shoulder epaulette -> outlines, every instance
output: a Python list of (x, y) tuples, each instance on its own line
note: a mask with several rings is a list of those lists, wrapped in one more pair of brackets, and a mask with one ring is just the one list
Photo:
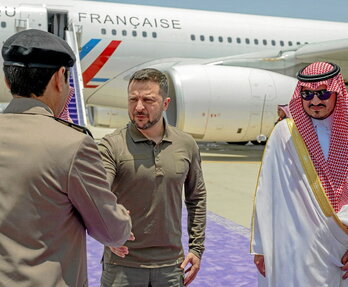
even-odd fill
[(88, 135), (92, 137), (93, 139), (93, 136), (91, 132), (90, 132), (88, 128), (84, 127), (68, 121), (52, 116), (49, 116), (59, 122), (76, 130), (83, 133)]

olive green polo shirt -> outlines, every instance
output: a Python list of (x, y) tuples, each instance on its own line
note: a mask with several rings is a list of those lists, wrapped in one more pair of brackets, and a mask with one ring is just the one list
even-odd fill
[(127, 241), (125, 245), (129, 247), (129, 253), (124, 259), (113, 254), (107, 246), (104, 251), (104, 262), (133, 267), (159, 267), (177, 264), (183, 262), (184, 256), (181, 240), (182, 233), (181, 228), (183, 187), (186, 206), (188, 213), (189, 251), (200, 257), (204, 250), (205, 229), (206, 221), (206, 191), (202, 175), (200, 154), (197, 144), (191, 136), (165, 123), (165, 132), (162, 140), (158, 145), (141, 134), (133, 124), (129, 123), (125, 128), (116, 130), (111, 134), (104, 137), (100, 142), (99, 147), (107, 173), (107, 177), (113, 191), (117, 196), (118, 202), (124, 205), (129, 211), (132, 219), (135, 242)]

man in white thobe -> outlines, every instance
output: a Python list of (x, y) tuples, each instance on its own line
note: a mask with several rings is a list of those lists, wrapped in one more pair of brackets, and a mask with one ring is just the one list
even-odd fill
[(318, 286), (337, 287), (348, 286), (348, 261), (348, 101), (348, 96), (339, 67), (333, 63), (317, 62), (306, 67), (298, 73), (299, 81), (289, 105), (293, 119), (287, 119), (277, 124), (268, 141), (264, 155), (256, 192), (252, 231), (251, 252), (255, 255), (254, 261), (260, 273), (258, 286), (281, 287)]

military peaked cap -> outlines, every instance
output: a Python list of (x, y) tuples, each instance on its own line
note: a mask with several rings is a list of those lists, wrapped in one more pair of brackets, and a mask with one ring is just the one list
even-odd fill
[(15, 34), (6, 40), (2, 48), (2, 58), (3, 56), (5, 66), (14, 66), (34, 68), (58, 68), (62, 66), (71, 67), (74, 65), (76, 59), (74, 54), (67, 42), (55, 35), (47, 32), (35, 29), (28, 29)]

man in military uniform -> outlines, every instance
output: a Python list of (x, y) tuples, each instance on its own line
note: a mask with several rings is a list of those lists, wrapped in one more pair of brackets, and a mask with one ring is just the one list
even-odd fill
[(115, 195), (110, 191), (102, 161), (95, 143), (91, 137), (68, 126), (53, 117), (59, 115), (63, 108), (69, 93), (69, 68), (74, 65), (75, 59), (73, 52), (65, 41), (54, 35), (40, 30), (26, 30), (13, 35), (2, 46), (5, 80), (14, 98), (0, 116), (0, 286), (34, 286), (38, 287), (61, 286), (87, 286), (86, 242), (85, 231), (103, 244), (116, 247), (122, 245), (130, 236), (131, 225), (128, 213), (123, 206), (117, 204)]

